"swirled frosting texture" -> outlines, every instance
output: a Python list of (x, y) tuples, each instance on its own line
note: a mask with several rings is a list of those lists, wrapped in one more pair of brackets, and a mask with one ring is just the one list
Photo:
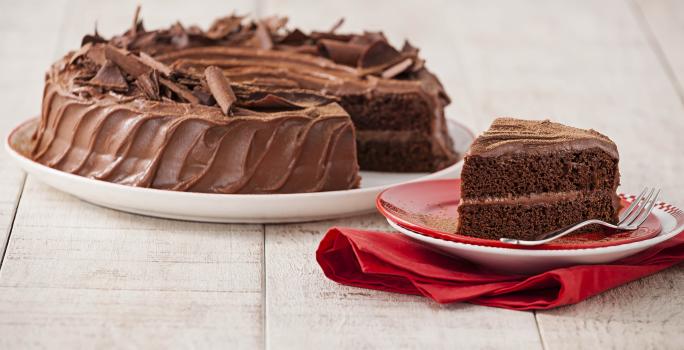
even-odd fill
[[(352, 188), (358, 186), (359, 180), (356, 160), (353, 127), (348, 117), (340, 107), (334, 104), (319, 108), (261, 116), (235, 116), (227, 121), (215, 108), (166, 103), (157, 103), (137, 100), (125, 101), (111, 97), (105, 97), (95, 102), (77, 99), (63, 92), (54, 84), (47, 84), (45, 96), (46, 104), (44, 117), (37, 132), (32, 157), (38, 162), (63, 171), (101, 180), (135, 186), (183, 191), (225, 193), (284, 193), (326, 191)], [(306, 114), (315, 111), (321, 115), (313, 118)]]
[(504, 154), (515, 153), (540, 153), (567, 150), (580, 150), (592, 148), (600, 148), (615, 159), (619, 158), (617, 147), (608, 137), (592, 129), (580, 129), (545, 120), (525, 120), (510, 118), (496, 118), (489, 129), (479, 136), (472, 145), (468, 153), (469, 156), (496, 157)]
[[(207, 31), (177, 24), (168, 29), (146, 31), (136, 13), (132, 27), (125, 33), (107, 40), (96, 33), (84, 37), (81, 48), (55, 63), (46, 76), (40, 124), (33, 138), (31, 157), (38, 162), (63, 171), (96, 179), (134, 186), (183, 191), (226, 193), (284, 193), (338, 190), (359, 187), (357, 144), (367, 142), (393, 142), (399, 140), (393, 132), (426, 144), (426, 169), (440, 168), (457, 161), (444, 125), (443, 107), (450, 102), (438, 80), (426, 70), (416, 48), (407, 43), (400, 51), (389, 45), (382, 34), (368, 32), (358, 35), (337, 34), (334, 30), (305, 34), (298, 30), (285, 30), (286, 19), (273, 17), (253, 22), (234, 16), (219, 18)], [(391, 119), (375, 125), (353, 122), (345, 108), (352, 100), (381, 101), (388, 97), (411, 100), (421, 122), (405, 129), (390, 127)]]

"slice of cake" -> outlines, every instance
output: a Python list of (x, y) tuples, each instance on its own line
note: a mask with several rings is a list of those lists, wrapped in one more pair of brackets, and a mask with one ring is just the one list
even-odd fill
[(575, 128), (548, 121), (532, 121), (507, 118), (499, 118), (494, 121), (489, 129), (476, 139), (466, 155), (461, 177), (461, 203), (458, 209), (458, 232), (465, 235), (489, 239), (498, 239), (504, 237), (529, 240), (547, 232), (589, 219), (597, 219), (615, 223), (620, 202), (615, 190), (619, 184), (618, 153), (616, 145), (607, 137), (595, 131)]

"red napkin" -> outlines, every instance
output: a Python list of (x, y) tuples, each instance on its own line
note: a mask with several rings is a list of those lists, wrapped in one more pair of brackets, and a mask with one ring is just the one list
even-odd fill
[(497, 273), (462, 259), (438, 253), (400, 234), (357, 230), (349, 228), (331, 228), (320, 243), (315, 257), (327, 277), (341, 284), (385, 291), (426, 296), (440, 303), (463, 302), (520, 310), (547, 309), (576, 303), (604, 291), (665, 269), (684, 260), (684, 233), (636, 255), (605, 265), (582, 265), (552, 270), (532, 276)]

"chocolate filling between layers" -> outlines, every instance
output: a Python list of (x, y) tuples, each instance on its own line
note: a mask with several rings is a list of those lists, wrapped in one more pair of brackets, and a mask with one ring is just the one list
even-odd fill
[[(457, 229), (459, 233), (481, 238), (497, 240), (504, 237), (526, 240), (534, 240), (540, 235), (566, 226), (584, 221), (591, 218), (613, 223), (617, 221), (617, 212), (619, 208), (619, 199), (612, 190), (586, 192), (556, 193), (523, 197), (470, 201), (464, 200), (458, 208), (459, 220)], [(589, 226), (579, 232), (590, 232), (598, 227)]]

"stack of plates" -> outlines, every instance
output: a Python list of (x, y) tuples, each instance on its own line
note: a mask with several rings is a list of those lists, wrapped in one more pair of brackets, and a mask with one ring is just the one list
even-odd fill
[[(646, 221), (638, 230), (627, 232), (598, 232), (570, 235), (544, 245), (533, 247), (524, 247), (506, 244), (498, 241), (478, 238), (461, 235), (456, 232), (457, 208), (460, 198), (460, 179), (434, 180), (404, 184), (390, 188), (379, 195), (376, 202), (377, 209), (386, 217), (389, 224), (401, 233), (448, 254), (458, 256), (500, 271), (525, 274), (531, 274), (555, 268), (580, 264), (600, 264), (609, 263), (637, 253), (672, 238), (684, 229), (684, 211), (665, 203), (659, 203)], [(625, 205), (635, 196), (621, 195)]]

